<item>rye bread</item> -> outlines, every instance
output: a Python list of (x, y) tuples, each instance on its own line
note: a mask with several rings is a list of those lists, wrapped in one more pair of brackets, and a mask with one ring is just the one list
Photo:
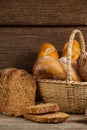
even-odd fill
[(36, 80), (26, 71), (22, 69), (19, 69), (17, 70), (10, 75), (6, 83), (7, 83), (7, 86), (4, 92), (6, 93), (6, 97), (4, 97), (1, 99), (5, 98), (6, 100), (6, 102), (4, 108), (1, 112), (2, 113), (9, 116), (18, 116), (22, 115), (22, 110), (24, 107), (28, 107), (35, 104), (35, 100), (36, 88)]
[(30, 120), (33, 121), (44, 123), (58, 123), (63, 122), (70, 116), (68, 114), (61, 112), (57, 112), (49, 114), (38, 115), (24, 114), (24, 116), (25, 118)]
[(54, 112), (59, 111), (59, 107), (58, 104), (54, 103), (43, 103), (45, 104), (41, 103), (43, 104), (32, 105), (34, 106), (26, 107), (24, 108), (23, 113), (28, 114), (39, 114), (50, 113)]

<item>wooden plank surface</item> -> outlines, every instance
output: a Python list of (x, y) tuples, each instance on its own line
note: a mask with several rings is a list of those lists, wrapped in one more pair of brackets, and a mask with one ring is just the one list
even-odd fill
[[(44, 28), (38, 27), (40, 28), (35, 27), (37, 28), (28, 27), (22, 28), (19, 27), (15, 28), (11, 28), (7, 27), (9, 28), (0, 28), (0, 68), (13, 67), (23, 68), (28, 70), (30, 73), (32, 69), (32, 67), (36, 59), (37, 55), (37, 54), (39, 50), (40, 45), (45, 42), (49, 42), (53, 44), (59, 52), (61, 52), (63, 48), (63, 46), (68, 40), (71, 33), (74, 28), (69, 27), (67, 28), (55, 27), (53, 28), (45, 27), (47, 28), (42, 27)], [(87, 27), (84, 28), (80, 27), (78, 28), (81, 29), (84, 35), (86, 43), (87, 43)]]
[(70, 115), (69, 119), (65, 122), (64, 123), (50, 124), (44, 124), (31, 121), (24, 119), (26, 118), (21, 118), (9, 117), (2, 115), (0, 115), (0, 130), (58, 130), (56, 129), (61, 130), (87, 130), (87, 120), (86, 120), (84, 115)]
[(3, 25), (38, 25), (87, 25), (87, 0), (68, 0), (70, 1), (64, 0), (63, 1), (61, 0), (26, 0), (1, 0), (0, 3), (0, 24)]

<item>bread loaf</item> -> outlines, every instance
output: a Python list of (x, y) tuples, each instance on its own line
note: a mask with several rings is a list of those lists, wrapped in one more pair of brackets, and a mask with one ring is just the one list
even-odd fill
[[(9, 116), (18, 116), (22, 115), (22, 110), (24, 107), (28, 107), (35, 104), (35, 100), (36, 86), (36, 80), (28, 73), (24, 70), (23, 69), (19, 69), (15, 71), (10, 75), (9, 74), (9, 71), (7, 71), (7, 73), (3, 71), (2, 74), (1, 80), (2, 78), (3, 80), (4, 79), (4, 82), (3, 81), (2, 79), (2, 85), (0, 88), (0, 91), (2, 88), (2, 93), (0, 95), (0, 112)], [(6, 75), (4, 76), (3, 75), (6, 73)], [(8, 75), (10, 76), (8, 78)], [(5, 77), (5, 79), (4, 78), (2, 77)], [(7, 75), (7, 78), (6, 76)]]
[(77, 60), (78, 67), (79, 73), (81, 77), (83, 80), (83, 81), (87, 81), (87, 52), (80, 54), (79, 58)]
[(70, 116), (68, 114), (60, 112), (56, 112), (54, 113), (48, 114), (38, 115), (24, 114), (24, 117), (27, 119), (38, 122), (45, 123), (58, 123), (63, 122)]
[(37, 76), (38, 78), (51, 79), (65, 79), (66, 75), (66, 73), (64, 69), (62, 68), (63, 64), (62, 62), (58, 62), (58, 60), (57, 60), (52, 57), (48, 56), (44, 56), (44, 57), (37, 59), (37, 60), (34, 65), (33, 68), (33, 74)]
[(54, 112), (59, 111), (59, 107), (58, 104), (54, 103), (42, 103), (44, 104), (40, 104), (28, 107), (25, 107), (23, 111), (24, 114), (37, 114), (35, 115), (39, 114), (50, 113)]
[[(76, 40), (73, 41), (72, 50), (72, 60), (77, 60), (81, 52), (81, 50), (79, 42)], [(62, 54), (63, 57), (67, 57), (68, 47), (68, 41), (64, 46)]]
[[(73, 60), (71, 60), (71, 64), (72, 70), (73, 80), (76, 79), (75, 81), (82, 81), (81, 77), (80, 77), (78, 68), (77, 61)], [(67, 57), (61, 57), (59, 60), (65, 64), (67, 67)]]
[[(48, 56), (44, 56), (44, 57), (37, 59), (37, 60), (34, 65), (33, 68), (33, 74), (37, 76), (38, 78), (51, 79), (55, 79), (66, 80), (67, 76), (67, 65), (59, 60), (57, 60), (52, 57)], [(81, 79), (75, 70), (73, 68), (71, 69), (72, 73), (71, 71), (72, 75), (72, 80), (75, 81), (81, 81)]]
[(52, 44), (48, 43), (43, 43), (40, 48), (38, 55), (37, 59), (38, 58), (45, 56), (50, 56), (56, 59), (60, 58), (59, 57), (59, 55), (56, 49)]

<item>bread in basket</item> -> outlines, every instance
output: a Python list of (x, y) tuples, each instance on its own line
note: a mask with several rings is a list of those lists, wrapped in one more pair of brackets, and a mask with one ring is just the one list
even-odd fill
[(67, 54), (68, 52), (67, 61), (67, 77), (66, 81), (59, 80), (43, 79), (37, 79), (39, 91), (42, 98), (44, 102), (54, 102), (59, 104), (60, 108), (61, 111), (69, 113), (84, 113), (87, 106), (87, 82), (79, 82), (71, 81), (72, 77), (71, 68), (71, 60), (72, 48), (72, 44), (74, 39), (76, 35), (76, 33), (79, 39), (81, 49), (81, 53), (84, 53), (85, 51), (85, 45), (83, 36), (81, 31), (77, 29), (75, 29), (71, 34), (68, 45), (68, 50)]

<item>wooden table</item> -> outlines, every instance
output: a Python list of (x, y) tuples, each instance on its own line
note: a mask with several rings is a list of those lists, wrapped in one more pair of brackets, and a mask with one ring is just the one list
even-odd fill
[(27, 120), (26, 119), (21, 117), (22, 118), (8, 117), (4, 115), (0, 115), (0, 130), (87, 130), (87, 122), (84, 115), (70, 115), (70, 117), (67, 121), (63, 123), (51, 124), (45, 124), (34, 122)]

